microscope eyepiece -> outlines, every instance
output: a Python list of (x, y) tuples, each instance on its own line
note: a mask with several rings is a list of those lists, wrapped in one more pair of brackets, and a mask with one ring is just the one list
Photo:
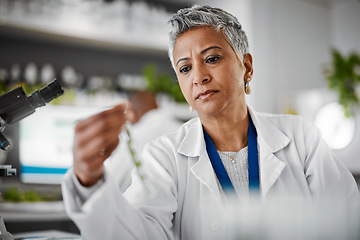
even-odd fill
[(54, 81), (50, 83), (46, 86), (41, 89), (36, 91), (32, 93), (32, 95), (28, 97), (28, 100), (34, 109), (38, 107), (44, 106), (45, 104), (58, 97), (64, 93), (64, 91), (60, 84), (55, 80)]
[(40, 93), (43, 97), (46, 103), (47, 103), (58, 97), (64, 93), (64, 91), (61, 85), (55, 80), (47, 85), (48, 86), (43, 87), (40, 91)]

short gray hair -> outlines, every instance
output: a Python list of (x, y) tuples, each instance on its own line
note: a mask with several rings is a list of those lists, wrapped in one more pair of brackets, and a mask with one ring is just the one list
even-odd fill
[(191, 29), (204, 26), (209, 26), (220, 32), (221, 31), (225, 36), (227, 40), (237, 54), (243, 57), (247, 53), (249, 52), (249, 49), (247, 37), (239, 22), (236, 17), (225, 11), (221, 9), (208, 6), (202, 6), (194, 5), (193, 7), (181, 9), (175, 14), (172, 17), (168, 22), (171, 28), (169, 34), (169, 44), (168, 53), (172, 66), (174, 67), (173, 51), (174, 49), (175, 43), (179, 35)]

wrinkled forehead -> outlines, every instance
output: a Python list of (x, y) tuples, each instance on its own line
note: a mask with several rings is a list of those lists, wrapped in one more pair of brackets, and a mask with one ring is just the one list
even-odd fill
[(219, 47), (224, 50), (232, 50), (237, 56), (240, 59), (238, 55), (222, 31), (208, 26), (202, 26), (200, 27), (193, 28), (183, 32), (183, 33), (179, 34), (175, 42), (172, 54), (173, 62), (176, 66), (177, 59), (183, 57), (191, 52), (195, 52), (199, 53), (203, 50), (211, 46), (215, 46)]
[(220, 31), (215, 30), (214, 28), (208, 27), (196, 27), (198, 28), (193, 28), (188, 30), (184, 32), (179, 35), (178, 36), (175, 42), (174, 49), (174, 53), (180, 51), (184, 50), (184, 48), (188, 48), (190, 47), (194, 48), (209, 44), (223, 45), (228, 43), (224, 34)]

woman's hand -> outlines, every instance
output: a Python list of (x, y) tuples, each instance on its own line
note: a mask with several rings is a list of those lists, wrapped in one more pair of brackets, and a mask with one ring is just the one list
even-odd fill
[(103, 162), (110, 156), (117, 146), (119, 142), (119, 135), (123, 128), (128, 118), (125, 113), (129, 103), (122, 103), (113, 108), (97, 114), (79, 122), (75, 127), (75, 131), (73, 155), (74, 161), (73, 168), (77, 177), (81, 184), (88, 187), (93, 185), (100, 179), (101, 179), (104, 173), (104, 169)]

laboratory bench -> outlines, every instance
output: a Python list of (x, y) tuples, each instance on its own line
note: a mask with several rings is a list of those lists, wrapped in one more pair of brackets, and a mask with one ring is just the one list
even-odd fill
[(23, 183), (17, 178), (8, 178), (5, 180), (1, 178), (0, 187), (0, 192), (4, 193), (7, 189), (15, 187), (19, 189), (30, 189), (40, 193), (54, 193), (59, 195), (59, 199), (51, 202), (36, 202), (30, 203), (28, 202), (20, 203), (0, 202), (0, 215), (4, 221), (8, 232), (12, 234), (18, 233), (38, 231), (49, 231), (55, 230), (68, 233), (79, 234), (79, 230), (69, 217), (66, 214), (64, 206), (61, 197), (61, 189), (60, 185), (36, 184), (31, 184)]

